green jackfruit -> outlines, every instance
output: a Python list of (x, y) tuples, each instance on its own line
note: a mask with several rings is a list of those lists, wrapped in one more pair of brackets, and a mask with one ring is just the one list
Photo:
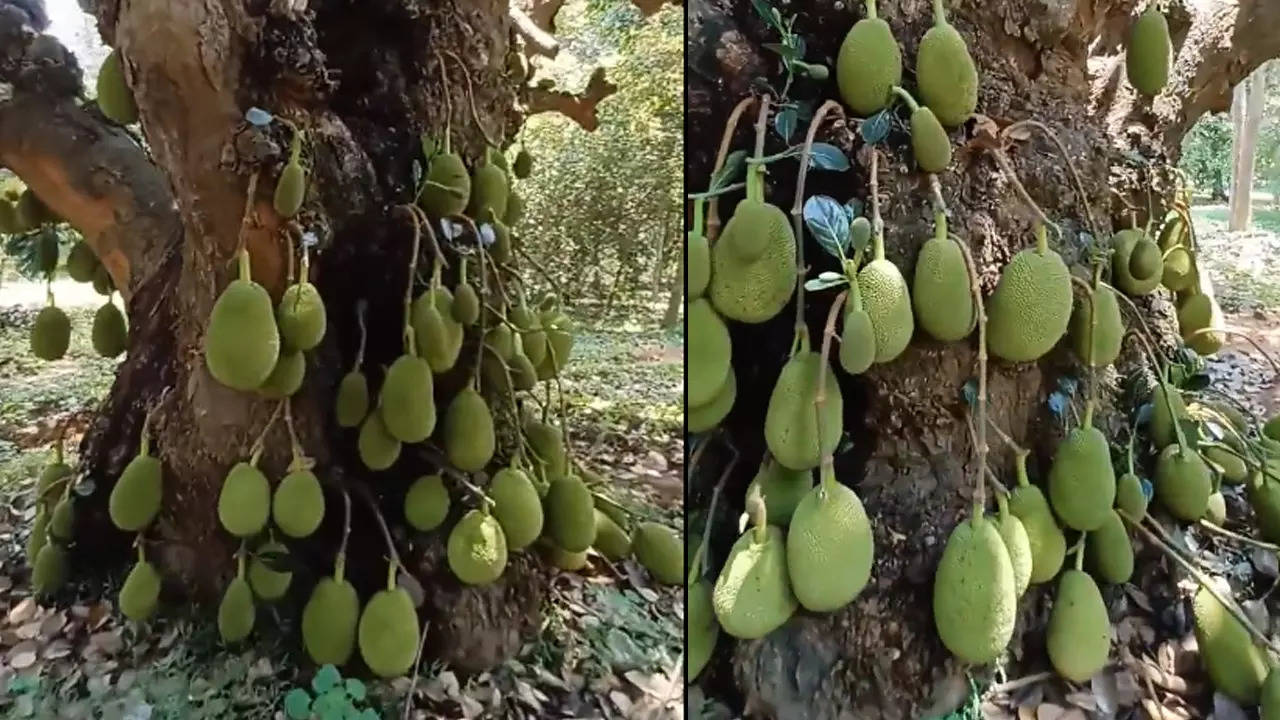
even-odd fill
[(66, 464), (59, 462), (53, 462), (43, 468), (37, 481), (36, 490), (37, 502), (42, 504), (51, 499), (51, 492), (56, 485), (61, 485), (58, 481), (73, 474), (73, 470)]
[(858, 273), (858, 284), (863, 307), (870, 318), (875, 338), (875, 362), (884, 363), (895, 359), (909, 345), (914, 329), (911, 298), (905, 281), (897, 266), (883, 258), (882, 251), (878, 257), (865, 265)]
[(549, 541), (544, 541), (540, 544), (548, 560), (557, 568), (567, 571), (578, 571), (586, 567), (588, 560), (588, 555), (586, 551), (572, 553), (559, 548)]
[(1212, 463), (1221, 469), (1223, 483), (1238, 484), (1242, 483), (1247, 479), (1248, 473), (1247, 465), (1241, 456), (1225, 448), (1217, 446), (1208, 446), (1201, 452), (1202, 458)]
[(1148, 499), (1143, 490), (1141, 481), (1135, 473), (1128, 472), (1119, 477), (1117, 481), (1116, 507), (1136, 520), (1141, 520), (1146, 514)]
[(533, 157), (523, 147), (516, 155), (512, 165), (512, 171), (514, 176), (518, 179), (526, 179), (531, 175)]
[(306, 366), (305, 357), (303, 353), (299, 351), (293, 352), (283, 351), (279, 354), (276, 364), (271, 373), (258, 389), (259, 394), (266, 398), (273, 399), (279, 399), (292, 396), (299, 390), (304, 379)]
[(37, 553), (30, 578), (32, 590), (36, 596), (45, 597), (57, 591), (65, 583), (67, 576), (67, 566), (68, 562), (65, 550), (58, 544), (51, 542), (46, 542)]
[(83, 283), (92, 281), (94, 273), (99, 265), (99, 260), (87, 242), (80, 240), (73, 245), (67, 256), (66, 267), (68, 274), (74, 281)]
[(1166, 19), (1152, 2), (1133, 24), (1126, 48), (1125, 62), (1127, 79), (1134, 88), (1144, 95), (1153, 96), (1158, 95), (1167, 82), (1171, 51), (1171, 40)]
[(999, 499), (999, 515), (995, 520), (997, 529), (1008, 553), (1014, 576), (1016, 597), (1021, 597), (1029, 586), (1034, 562), (1028, 533), (1022, 521), (1015, 515), (1008, 511), (1007, 500), (1002, 495)]
[(786, 556), (790, 582), (794, 594), (800, 605), (811, 611), (833, 611), (853, 601), (868, 582), (874, 555), (874, 538), (863, 506), (855, 491), (836, 481), (832, 468), (825, 467), (822, 481), (807, 493), (794, 510), (786, 539)]
[(1054, 511), (1066, 526), (1076, 530), (1089, 531), (1098, 529), (1107, 519), (1115, 498), (1115, 477), (1110, 460), (1109, 446), (1105, 437), (1097, 428), (1086, 426), (1073, 430), (1057, 449), (1049, 475), (1049, 497)]
[(677, 585), (684, 582), (683, 562), (684, 564), (683, 542), (678, 532), (671, 528), (652, 522), (642, 522), (636, 526), (632, 540), (632, 550), (638, 562), (660, 583), (671, 585)]
[(988, 349), (995, 356), (1011, 362), (1035, 361), (1053, 348), (1066, 332), (1069, 323), (1072, 305), (1072, 291), (1070, 275), (1060, 256), (1055, 251), (1030, 248), (1019, 251), (1004, 269), (996, 288), (987, 305), (988, 319)]
[(1186, 405), (1179, 390), (1173, 384), (1165, 383), (1156, 386), (1152, 392), (1152, 410), (1149, 427), (1151, 438), (1155, 446), (1163, 448), (1176, 442), (1175, 419), (1179, 421), (1189, 418)]
[(718, 241), (711, 247), (711, 269), (708, 296), (716, 311), (724, 317), (747, 323), (761, 323), (777, 315), (787, 303), (794, 291), (796, 279), (795, 239), (789, 230), (786, 234), (774, 233), (769, 236), (767, 246), (755, 260), (744, 262), (731, 244)]
[(536, 461), (546, 466), (548, 475), (555, 477), (563, 476), (567, 470), (567, 456), (561, 429), (552, 425), (531, 418), (523, 424), (523, 432), (535, 456)]
[(763, 637), (783, 624), (797, 609), (797, 601), (791, 590), (787, 566), (785, 541), (781, 530), (772, 526), (750, 528), (735, 542), (715, 583), (713, 591), (713, 606), (716, 618), (727, 634), (742, 639), (755, 639)]
[(356, 369), (345, 374), (338, 387), (335, 403), (335, 420), (340, 427), (348, 428), (357, 427), (369, 411), (369, 394), (367, 381), (363, 373)]
[(1193, 599), (1195, 633), (1202, 661), (1215, 689), (1245, 706), (1256, 704), (1270, 668), (1265, 653), (1256, 646), (1245, 627), (1205, 588), (1201, 587)]
[(1103, 525), (1088, 535), (1086, 545), (1086, 555), (1093, 574), (1101, 581), (1110, 584), (1120, 584), (1128, 582), (1132, 574), (1134, 565), (1134, 554), (1124, 522), (1115, 511), (1110, 510)]
[[(259, 546), (249, 564), (247, 575), (252, 589), (258, 597), (268, 601), (273, 601), (283, 597), (287, 591), (292, 579), (292, 571), (273, 569), (272, 564), (279, 568), (282, 563), (287, 562), (288, 548), (278, 541), (273, 540)], [(287, 556), (282, 559), (277, 556)], [(265, 555), (267, 560), (262, 559)]]
[(965, 662), (984, 664), (995, 660), (1009, 643), (1014, 626), (1017, 602), (1015, 577), (1008, 552), (994, 522), (980, 515), (960, 523), (949, 537), (938, 566), (934, 581), (933, 610), (939, 637), (948, 650)]
[[(509, 199), (506, 219), (502, 220), (491, 218), (488, 223), (492, 228), (494, 240), (487, 248), (488, 254), (494, 263), (501, 264), (509, 261), (512, 254), (512, 240), (509, 225), (513, 223), (523, 211), (523, 202), (514, 191), (510, 194)], [(512, 220), (513, 210), (518, 207), (516, 218)]]
[(500, 324), (486, 331), (484, 342), (495, 350), (499, 358), (506, 362), (511, 360), (515, 352), (514, 337), (510, 327), (504, 324)]
[(49, 514), (45, 506), (39, 505), (34, 516), (31, 530), (28, 536), (25, 551), (27, 563), (33, 568), (40, 551), (48, 541), (48, 534), (47, 530), (49, 519)]
[[(1189, 296), (1179, 304), (1178, 312), (1179, 330), (1186, 344), (1202, 356), (1213, 355), (1221, 349), (1225, 339), (1222, 333), (1216, 331), (1223, 327), (1223, 319), (1220, 307), (1212, 296), (1202, 293), (1197, 293)], [(1198, 332), (1210, 329), (1216, 332)]]
[(97, 96), (96, 102), (103, 115), (117, 124), (126, 125), (138, 121), (138, 111), (132, 93), (125, 80), (122, 58), (118, 49), (112, 49), (100, 67), (96, 82)]
[(687, 309), (688, 330), (686, 334), (687, 402), (690, 406), (700, 406), (709, 403), (723, 385), (730, 370), (731, 342), (727, 327), (704, 298), (691, 302)]
[(410, 487), (406, 494), (404, 505), (406, 521), (417, 530), (424, 532), (432, 530), (439, 526), (447, 516), (450, 504), (449, 494), (439, 474), (419, 477)]
[(877, 112), (888, 104), (893, 86), (901, 84), (902, 65), (900, 49), (888, 23), (879, 18), (869, 17), (856, 22), (842, 41), (836, 63), (836, 77), (841, 97), (856, 115), (865, 117)]
[(1192, 255), (1185, 247), (1178, 246), (1169, 249), (1163, 261), (1162, 284), (1171, 291), (1178, 292), (1184, 291), (1190, 288), (1193, 282), (1194, 274)]
[(1009, 500), (1010, 511), (1021, 520), (1028, 537), (1032, 554), (1031, 584), (1039, 584), (1052, 579), (1062, 567), (1065, 554), (1065, 538), (1040, 489), (1035, 485), (1021, 484), (1011, 492)]
[(1170, 210), (1166, 215), (1158, 237), (1158, 244), (1161, 250), (1166, 252), (1175, 247), (1183, 244), (1188, 237), (1188, 229), (1180, 214), (1174, 210)]
[(1163, 276), (1163, 260), (1162, 253), (1157, 243), (1148, 236), (1144, 235), (1134, 246), (1130, 254), (1128, 268), (1131, 277), (1149, 282), (1154, 278)]
[(386, 470), (398, 459), (402, 443), (388, 432), (379, 412), (370, 412), (363, 423), (358, 436), (358, 452), (363, 463), (371, 470)]
[(1155, 496), (1174, 517), (1186, 521), (1196, 521), (1204, 515), (1212, 488), (1211, 474), (1207, 466), (1197, 453), (1189, 449), (1184, 453), (1178, 444), (1174, 443), (1164, 448), (1157, 460), (1154, 488)]
[(125, 617), (136, 622), (148, 620), (157, 608), (161, 586), (160, 575), (152, 564), (145, 560), (140, 560), (130, 571), (121, 588), (118, 598), (118, 604)]
[(551, 483), (545, 498), (544, 508), (548, 533), (551, 539), (561, 548), (569, 552), (582, 552), (594, 543), (596, 531), (594, 517), (594, 508), (591, 493), (581, 479), (573, 476), (555, 478)]
[(241, 641), (251, 633), (256, 617), (256, 611), (253, 600), (253, 594), (249, 584), (243, 577), (236, 577), (231, 582), (224, 594), (219, 607), (217, 624), (223, 641), (229, 644)]
[(472, 387), (466, 387), (455, 396), (445, 414), (443, 444), (449, 462), (457, 468), (466, 472), (476, 472), (484, 469), (493, 456), (495, 444), (493, 417), (483, 397)]
[(548, 352), (548, 341), (546, 332), (539, 326), (534, 329), (522, 332), (520, 336), (523, 352), (535, 368), (541, 366), (546, 359)]
[(436, 424), (436, 411), (434, 401), (432, 372), (427, 362), (421, 358), (406, 354), (400, 356), (387, 370), (379, 395), (379, 413), (388, 433), (397, 440), (408, 443), (418, 443), (429, 437)]
[(1260, 720), (1280, 720), (1280, 673), (1275, 666), (1271, 666), (1260, 692), (1259, 711)]
[(68, 497), (64, 497), (55, 505), (51, 514), (47, 530), (51, 538), (57, 539), (66, 542), (72, 538), (74, 530), (75, 513), (73, 501)]
[(125, 351), (127, 343), (127, 329), (124, 315), (115, 304), (109, 301), (96, 310), (91, 331), (91, 341), (96, 352), (102, 357), (113, 358), (118, 356)]
[(731, 367), (724, 383), (709, 403), (699, 406), (690, 406), (686, 408), (686, 430), (691, 433), (698, 433), (710, 430), (718, 425), (731, 410), (736, 400), (737, 383), (735, 373)]
[(472, 177), (470, 201), (467, 208), (467, 214), (472, 217), (477, 217), (487, 209), (497, 217), (505, 216), (509, 188), (505, 172), (495, 164), (487, 162), (476, 167)]
[[(1160, 255), (1158, 245), (1141, 229), (1126, 229), (1118, 232), (1113, 236), (1112, 273), (1114, 284), (1127, 294), (1137, 296), (1149, 294), (1160, 284), (1162, 277), (1162, 268), (1156, 268), (1150, 275), (1138, 276), (1133, 274), (1134, 269), (1142, 269), (1144, 264), (1141, 259), (1144, 255), (1149, 257), (1151, 252)], [(1133, 263), (1135, 253), (1139, 258), (1139, 262)]]
[(219, 498), (218, 511), (220, 522), (227, 531), (237, 537), (248, 537), (258, 534), (265, 526), (270, 513), (271, 499), (271, 490), (265, 475), (252, 464), (247, 462), (241, 462), (233, 466), (224, 480)]
[(740, 201), (736, 207), (733, 215), (726, 224), (717, 243), (725, 243), (741, 264), (748, 264), (759, 259), (769, 247), (781, 244), (794, 244), (795, 240), (792, 228), (787, 216), (780, 208), (763, 201), (747, 197)]
[(966, 264), (962, 251), (957, 243), (945, 236), (945, 225), (938, 234), (924, 243), (917, 258), (911, 295), (916, 318), (923, 329), (935, 339), (945, 342), (962, 340), (974, 329), (976, 317)]
[(48, 277), (52, 277), (58, 266), (60, 255), (60, 247), (57, 235), (50, 233), (41, 233), (37, 240), (37, 256), (40, 273)]
[(1058, 675), (1075, 682), (1085, 682), (1105, 666), (1110, 646), (1110, 627), (1106, 607), (1097, 586), (1089, 575), (1077, 569), (1067, 569), (1061, 578), (1046, 632), (1046, 646), (1051, 663)]
[(870, 317), (862, 305), (861, 296), (856, 285), (852, 285), (845, 309), (839, 354), (839, 361), (842, 368), (851, 375), (857, 375), (866, 371), (875, 360), (876, 348), (875, 333)]
[(159, 511), (162, 497), (162, 467), (159, 460), (148, 455), (145, 449), (126, 465), (112, 490), (109, 500), (109, 514), (113, 522), (118, 528), (127, 532), (137, 532), (149, 525)]
[(461, 214), (469, 203), (472, 185), (471, 179), (461, 157), (457, 154), (452, 152), (435, 155), (429, 162), (425, 186), (420, 197), (419, 204), (430, 216), (438, 218)]
[(544, 525), (543, 511), (540, 497), (530, 478), (524, 471), (514, 467), (509, 467), (498, 471), (494, 476), (487, 492), (494, 503), (492, 513), (502, 528), (509, 551), (524, 549), (541, 535)]
[(470, 510), (459, 520), (450, 533), (447, 545), (447, 555), (450, 569), (461, 582), (473, 585), (482, 585), (491, 583), (501, 575), (507, 564), (508, 552), (505, 535), (500, 524), (494, 517), (477, 510)]
[(276, 317), (283, 346), (295, 351), (306, 351), (315, 348), (324, 336), (327, 322), (325, 306), (316, 286), (308, 281), (288, 286), (276, 310)]
[(474, 287), (468, 283), (460, 283), (455, 291), (450, 313), (453, 319), (464, 326), (474, 325), (478, 321), (480, 313), (480, 299)]
[(766, 505), (768, 519), (770, 523), (784, 528), (789, 525), (797, 507), (814, 486), (812, 470), (792, 470), (775, 461), (766, 461), (760, 467), (748, 488), (746, 495), (750, 496), (753, 486), (758, 487)]
[(256, 389), (264, 383), (274, 368), (280, 353), (280, 339), (275, 320), (275, 313), (270, 297), (262, 286), (246, 278), (248, 271), (242, 271), (241, 279), (233, 280), (217, 299), (211, 312), (204, 340), (205, 359), (210, 373), (220, 383), (237, 390), (247, 391)]
[(312, 471), (299, 469), (289, 473), (276, 487), (272, 504), (272, 517), (275, 524), (285, 535), (294, 538), (301, 538), (310, 536), (320, 524), (325, 514), (325, 499), (319, 480)]
[(720, 629), (714, 611), (712, 597), (713, 590), (710, 582), (703, 579), (690, 585), (687, 590), (686, 637), (688, 667), (686, 681), (691, 684), (696, 679), (711, 657)]
[(106, 266), (100, 264), (95, 271), (92, 281), (93, 288), (99, 295), (109, 296), (115, 289), (114, 282)]
[(917, 50), (916, 81), (922, 103), (930, 108), (944, 127), (957, 127), (966, 121), (976, 109), (978, 82), (977, 71), (963, 38), (955, 28), (941, 18), (938, 23), (925, 32)]
[(273, 197), (273, 206), (278, 215), (284, 218), (291, 218), (298, 212), (305, 197), (306, 187), (306, 178), (305, 169), (296, 157), (292, 157), (284, 166), (276, 184)]
[(817, 392), (819, 371), (831, 373), (819, 354), (802, 347), (784, 366), (772, 390), (765, 420), (765, 438), (769, 450), (778, 461), (788, 468), (803, 470), (818, 466), (821, 455), (833, 452), (843, 431), (843, 398), (834, 377), (829, 377), (825, 385), (825, 400), (820, 410), (823, 416), (821, 441), (818, 436), (818, 426), (814, 402)]
[(692, 301), (703, 297), (710, 280), (710, 247), (705, 237), (698, 233), (690, 232), (685, 246), (686, 290), (687, 298)]
[(1280, 481), (1264, 476), (1258, 476), (1255, 481), (1246, 486), (1249, 503), (1255, 514), (1258, 530), (1264, 539), (1274, 543), (1280, 541)]
[[(1077, 303), (1072, 314), (1070, 332), (1074, 351), (1082, 362), (1098, 367), (1109, 365), (1118, 357), (1125, 329), (1117, 300), (1113, 291), (1107, 287), (1097, 287), (1088, 298)], [(1092, 338), (1092, 351), (1090, 347), (1090, 338)]]
[(410, 597), (402, 587), (377, 592), (369, 601), (360, 617), (358, 628), (358, 643), (362, 657), (370, 670), (380, 677), (389, 678), (403, 675), (411, 669), (416, 653), (420, 629), (417, 614)]
[(595, 512), (596, 528), (596, 537), (593, 547), (611, 561), (618, 562), (631, 554), (631, 539), (623, 529), (607, 515), (597, 508)]
[(452, 368), (459, 355), (464, 329), (451, 316), (452, 294), (442, 287), (422, 293), (412, 305), (411, 316), (419, 356), (425, 358), (433, 373), (443, 373)]
[(349, 659), (354, 648), (360, 608), (357, 592), (351, 583), (339, 577), (324, 577), (315, 586), (303, 610), (301, 624), (304, 647), (312, 661), (321, 665), (326, 664), (343, 665)]
[(1226, 518), (1226, 509), (1224, 496), (1219, 492), (1215, 492), (1210, 495), (1206, 504), (1206, 508), (1204, 519), (1216, 525), (1221, 526), (1225, 524)]
[(537, 383), (537, 372), (529, 358), (522, 352), (518, 352), (512, 357), (511, 366), (512, 381), (516, 390), (527, 391), (533, 389)]
[(910, 120), (911, 142), (914, 156), (919, 169), (927, 173), (940, 173), (949, 166), (952, 154), (950, 140), (944, 128), (930, 108), (921, 106), (913, 111)]
[(61, 359), (68, 349), (70, 337), (70, 321), (63, 309), (50, 305), (41, 309), (35, 318), (30, 335), (30, 347), (33, 354), (40, 359), (48, 361)]

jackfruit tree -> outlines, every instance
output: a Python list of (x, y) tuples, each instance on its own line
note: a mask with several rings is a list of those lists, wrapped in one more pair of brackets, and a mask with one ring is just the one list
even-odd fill
[[(574, 360), (574, 325), (559, 297), (539, 291), (521, 224), (520, 184), (540, 167), (517, 137), (530, 114), (557, 111), (594, 130), (597, 103), (615, 89), (599, 70), (586, 92), (571, 92), (534, 73), (560, 47), (551, 30), (562, 2), (291, 2), (121, 3), (84, 2), (110, 51), (93, 87), (84, 88), (80, 62), (21, 7), (0, 2), (0, 164), (20, 180), (13, 196), (0, 198), (1, 232), (41, 238), (38, 227), (70, 225), (84, 238), (67, 255), (66, 273), (123, 298), (127, 319), (113, 303), (102, 307), (90, 328), (73, 327), (52, 296), (32, 327), (31, 352), (46, 361), (63, 357), (70, 333), (90, 333), (98, 353), (121, 358), (113, 385), (80, 445), (78, 467), (66, 466), (60, 443), (40, 479), (28, 550), (35, 591), (46, 596), (78, 573), (119, 572), (121, 613), (137, 622), (195, 600), (229, 645), (260, 632), (267, 617), (291, 617), (304, 651), (317, 663), (350, 663), (385, 677), (407, 674), (420, 651), (463, 670), (484, 670), (512, 656), (537, 627), (549, 584), (570, 553), (582, 556), (570, 569), (633, 556), (658, 584), (681, 583), (681, 531), (649, 522), (611, 498), (610, 482), (570, 442), (560, 372)], [(636, 23), (672, 10), (667, 2), (637, 2), (623, 7)], [(60, 272), (56, 242), (45, 274)]]
[(1122, 585), (1160, 561), (1170, 594), (1184, 577), (1204, 589), (1194, 614), (1208, 676), (1242, 703), (1267, 703), (1265, 651), (1279, 651), (1243, 613), (1235, 597), (1162, 535), (1173, 524), (1218, 533), (1226, 515), (1223, 488), (1251, 509), (1234, 523), (1262, 539), (1280, 535), (1279, 428), (1209, 382), (1204, 363), (1231, 334), (1197, 257), (1186, 178), (1176, 169), (1182, 137), (1202, 114), (1229, 106), (1232, 86), (1280, 50), (1280, 5), (1264, 0), (1201, 3), (1127, 0), (1047, 6), (1025, 0), (833, 3), (745, 1), (705, 5), (690, 19), (687, 70), (688, 440), (692, 454), (687, 477), (689, 683), (747, 716), (785, 718), (972, 716), (963, 691), (1048, 670), (1065, 683), (1084, 683), (1118, 658), (1108, 607)]

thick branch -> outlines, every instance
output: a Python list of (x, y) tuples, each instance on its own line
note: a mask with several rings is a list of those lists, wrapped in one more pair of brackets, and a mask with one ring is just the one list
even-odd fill
[(594, 131), (598, 126), (597, 105), (600, 101), (616, 92), (617, 86), (606, 79), (604, 68), (597, 68), (593, 73), (584, 91), (577, 94), (552, 89), (553, 87), (536, 86), (529, 89), (529, 115), (551, 111), (558, 112), (571, 118), (587, 131)]

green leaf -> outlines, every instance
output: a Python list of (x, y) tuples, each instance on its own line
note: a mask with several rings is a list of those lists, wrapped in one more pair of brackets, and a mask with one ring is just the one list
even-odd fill
[(880, 142), (888, 136), (892, 121), (892, 114), (889, 108), (885, 108), (861, 122), (859, 132), (866, 144), (875, 144)]
[(743, 174), (749, 154), (747, 150), (736, 150), (728, 155), (723, 166), (712, 178), (709, 190), (713, 191), (730, 185), (737, 181)]
[(810, 166), (820, 169), (839, 171), (848, 170), (851, 166), (849, 160), (839, 148), (826, 143), (814, 143), (810, 149)]
[(794, 134), (797, 126), (798, 118), (797, 112), (794, 108), (788, 107), (775, 115), (774, 122), (774, 128), (778, 135), (785, 141), (789, 142)]
[(803, 216), (806, 226), (822, 248), (829, 254), (837, 258), (842, 258), (850, 243), (850, 222), (840, 203), (825, 195), (815, 195), (806, 200), (803, 210)]
[(337, 669), (331, 664), (326, 664), (319, 669), (313, 679), (311, 685), (313, 690), (318, 694), (323, 694), (327, 693), (341, 682), (342, 678)]
[(311, 715), (311, 710), (312, 698), (306, 691), (300, 688), (294, 688), (285, 695), (284, 702), (284, 707), (287, 717), (291, 720), (308, 720)]
[(848, 283), (848, 279), (844, 274), (827, 271), (820, 274), (819, 277), (810, 279), (805, 282), (804, 287), (806, 291), (814, 292), (830, 288), (844, 285)]
[(783, 30), (777, 10), (769, 5), (765, 0), (752, 0), (752, 4), (757, 13), (771, 26), (779, 31)]
[(977, 398), (977, 380), (971, 377), (962, 387), (962, 396), (968, 406), (972, 408), (976, 406)]

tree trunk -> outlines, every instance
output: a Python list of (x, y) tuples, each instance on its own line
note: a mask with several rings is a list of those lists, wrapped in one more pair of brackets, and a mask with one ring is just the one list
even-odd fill
[(1236, 132), (1233, 142), (1232, 167), (1232, 186), (1229, 222), (1229, 231), (1247, 231), (1251, 224), (1253, 184), (1258, 135), (1266, 102), (1266, 72), (1255, 73), (1238, 85), (1235, 91), (1232, 109), (1233, 122)]
[(682, 303), (685, 293), (685, 266), (684, 253), (679, 251), (673, 275), (669, 284), (669, 289), (667, 305), (660, 323), (660, 327), (665, 329), (674, 326), (679, 320)]
[[(1146, 223), (1147, 187), (1154, 184), (1155, 218), (1162, 219), (1182, 134), (1231, 85), (1280, 49), (1280, 40), (1251, 20), (1280, 14), (1269, 0), (1214, 5), (1191, 18), (1181, 7), (1170, 16), (1175, 52), (1169, 83), (1154, 103), (1137, 95), (1124, 78), (1123, 42), (1139, 4), (1133, 0), (1049, 4), (1027, 0), (995, 0), (982, 3), (952, 3), (949, 20), (964, 37), (980, 74), (978, 116), (950, 134), (954, 153), (950, 168), (938, 176), (951, 230), (971, 247), (983, 294), (989, 297), (1006, 261), (1030, 243), (1035, 217), (985, 149), (995, 143), (992, 132), (1016, 120), (1036, 118), (1056, 135), (1080, 175), (1086, 197), (1077, 195), (1069, 168), (1052, 143), (1037, 133), (1021, 134), (1008, 150), (1023, 187), (1064, 233), (1056, 248), (1079, 275), (1086, 270), (1082, 230), (1102, 240), (1130, 222), (1128, 206), (1139, 208), (1137, 222)], [(844, 400), (843, 426), (850, 446), (835, 458), (836, 477), (859, 493), (873, 528), (876, 555), (869, 584), (852, 604), (828, 615), (802, 612), (761, 640), (735, 642), (722, 633), (716, 653), (702, 677), (710, 693), (735, 698), (748, 716), (810, 719), (920, 717), (933, 688), (965, 677), (956, 660), (939, 644), (932, 618), (932, 577), (947, 536), (970, 507), (976, 469), (962, 388), (976, 374), (976, 339), (943, 345), (919, 332), (904, 354), (857, 377), (834, 373)], [(777, 89), (784, 85), (777, 55), (764, 46), (779, 39), (748, 1), (710, 0), (690, 9), (686, 136), (688, 184), (693, 192), (706, 189), (729, 112), (744, 96), (758, 93), (764, 77)], [(790, 303), (775, 319), (756, 325), (729, 323), (739, 392), (733, 410), (707, 444), (688, 491), (689, 514), (706, 513), (715, 483), (732, 456), (738, 460), (725, 482), (711, 527), (712, 558), (721, 563), (735, 539), (745, 492), (765, 453), (762, 429), (771, 390), (792, 346), (795, 306)], [(1032, 477), (1044, 477), (1062, 426), (1046, 406), (1047, 396), (1080, 370), (1065, 343), (1037, 363), (988, 364), (988, 416), (1032, 452)], [(899, 104), (895, 129), (880, 148), (879, 194), (887, 254), (910, 282), (917, 249), (933, 232), (929, 184), (911, 160), (906, 113)], [(797, 80), (790, 95), (817, 107), (836, 94), (834, 59), (844, 35), (863, 12), (816, 2), (772, 3), (807, 43), (805, 61), (833, 67), (829, 83)], [(854, 196), (869, 205), (869, 156), (854, 121), (829, 115), (815, 139), (840, 146), (855, 165), (848, 172), (809, 171), (804, 195), (826, 194), (842, 203)], [(911, 83), (917, 44), (933, 21), (929, 2), (878, 3), (901, 46), (906, 82)], [(1164, 291), (1135, 300), (1163, 345), (1177, 342), (1172, 304)], [(798, 165), (792, 160), (769, 165), (765, 199), (787, 212), (792, 206)], [(1025, 595), (1012, 651), (1019, 658), (1023, 632), (1041, 630), (1052, 588), (1042, 585)], [(802, 316), (816, 344), (835, 292), (808, 292)], [(803, 241), (808, 278), (842, 268), (808, 236)], [(1012, 453), (993, 439), (989, 465), (1007, 483), (1012, 475)], [(1094, 421), (1116, 435), (1110, 403), (1116, 380), (1107, 372), (1101, 390), (1104, 405)], [(731, 217), (738, 193), (709, 208), (709, 238)], [(731, 149), (752, 149), (755, 105), (733, 135)], [(1129, 342), (1116, 369), (1123, 376), (1140, 360), (1136, 348)], [(765, 140), (765, 156), (786, 149), (772, 129)], [(1136, 153), (1155, 165), (1153, 172), (1139, 171), (1129, 158)], [(791, 142), (801, 142), (807, 123), (803, 121)]]

